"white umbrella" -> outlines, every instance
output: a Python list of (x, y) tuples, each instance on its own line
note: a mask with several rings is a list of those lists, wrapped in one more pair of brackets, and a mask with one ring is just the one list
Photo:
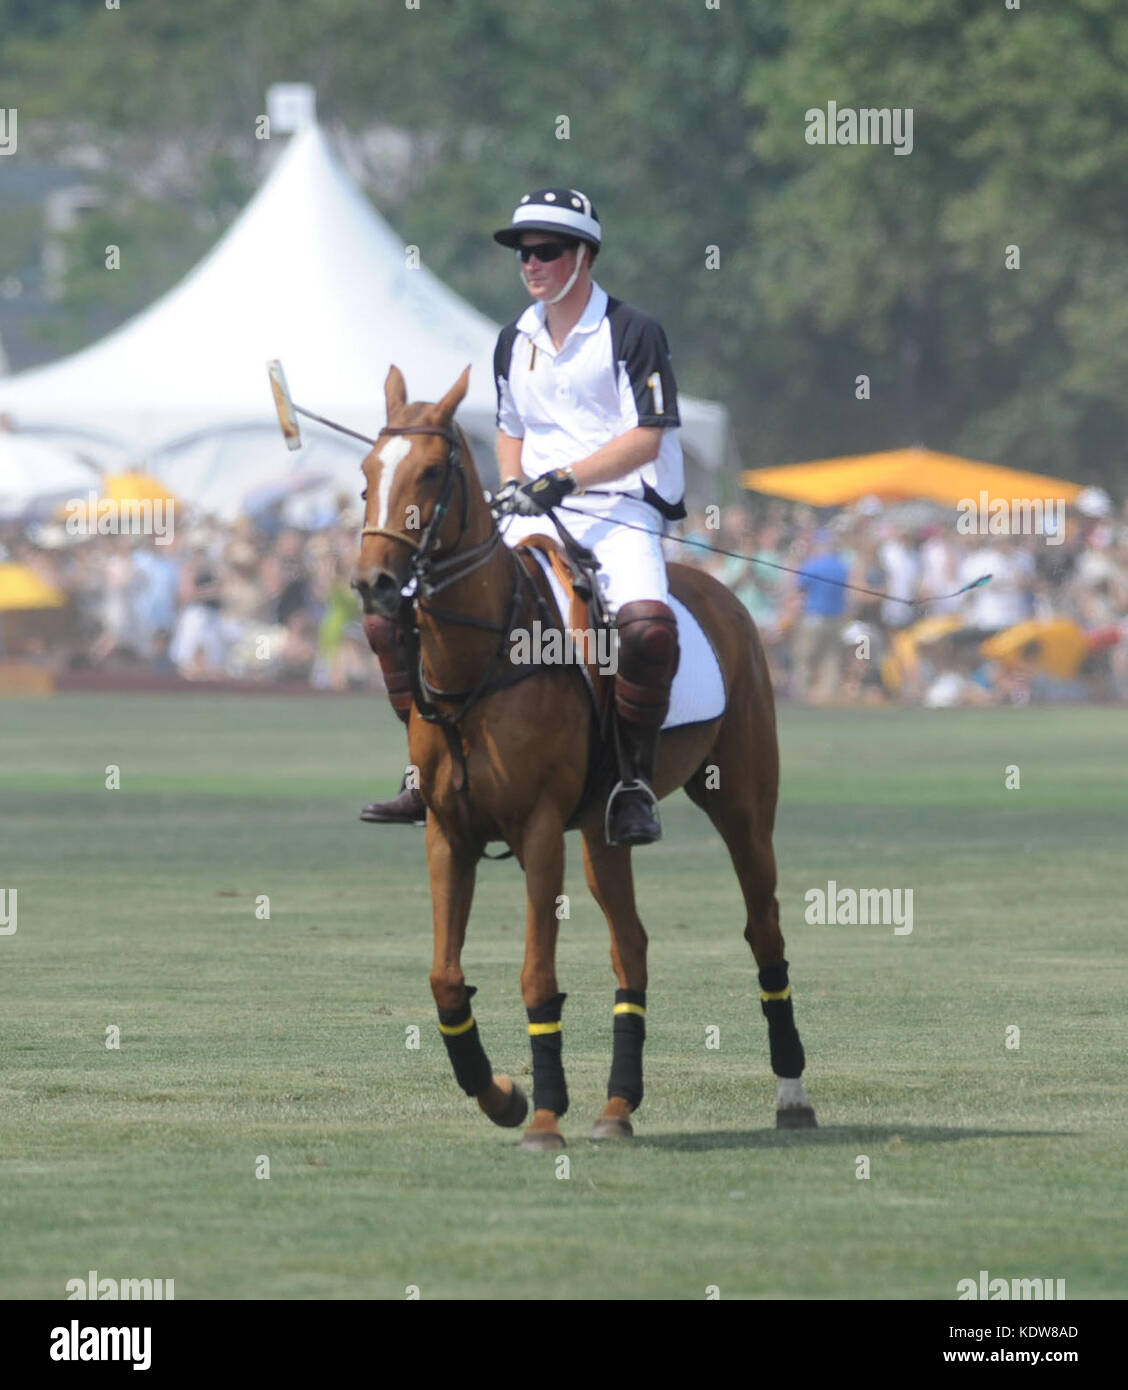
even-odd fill
[(50, 511), (58, 502), (80, 497), (85, 499), (91, 489), (99, 490), (101, 478), (99, 472), (71, 451), (33, 436), (0, 429), (0, 518), (10, 519)]

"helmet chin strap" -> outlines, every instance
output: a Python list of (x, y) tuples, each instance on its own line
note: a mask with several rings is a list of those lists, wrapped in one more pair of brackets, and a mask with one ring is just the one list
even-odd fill
[(546, 302), (550, 305), (554, 305), (567, 295), (573, 287), (579, 275), (584, 262), (587, 247), (586, 243), (581, 242), (579, 247), (573, 272), (563, 287), (553, 299)]
[[(561, 290), (551, 299), (543, 302), (549, 305), (554, 305), (564, 298), (574, 286), (582, 268), (588, 247), (585, 243), (580, 243), (573, 272)], [(520, 270), (523, 281), (527, 284), (525, 267), (520, 265)]]

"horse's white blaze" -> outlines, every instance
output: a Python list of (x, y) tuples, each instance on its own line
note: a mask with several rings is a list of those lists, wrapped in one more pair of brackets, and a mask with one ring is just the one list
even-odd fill
[(792, 1079), (780, 1078), (778, 1086), (777, 1109), (787, 1109), (800, 1107), (807, 1108), (813, 1108), (812, 1103), (800, 1079)]
[(399, 435), (389, 440), (377, 454), (382, 466), (378, 489), (379, 514), (377, 523), (380, 528), (386, 527), (388, 509), (391, 491), (397, 467), (412, 449), (410, 441)]

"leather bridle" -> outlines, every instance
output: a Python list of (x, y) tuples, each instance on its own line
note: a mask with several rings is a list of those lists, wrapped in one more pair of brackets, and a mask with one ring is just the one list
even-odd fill
[(449, 447), (445, 461), (446, 469), (439, 498), (419, 539), (402, 531), (364, 524), (360, 536), (382, 536), (408, 546), (412, 551), (411, 571), (421, 595), (430, 596), (469, 574), (486, 562), (501, 542), (500, 534), (494, 528), (487, 540), (469, 550), (442, 557), (435, 549), (439, 532), (449, 509), (456, 482), (461, 485), (462, 500), (460, 538), (467, 528), (469, 513), (469, 487), (462, 459), (462, 443), (458, 433), (448, 426), (409, 425), (398, 427), (387, 426), (378, 433), (377, 440), (386, 435), (431, 435), (447, 440)]
[[(418, 652), (419, 633), (411, 614), (414, 607), (437, 620), (498, 633), (501, 638), (497, 656), (501, 657), (518, 614), (523, 596), (530, 591), (547, 621), (547, 610), (526, 569), (511, 550), (516, 578), (508, 620), (500, 623), (443, 611), (423, 602), (482, 567), (503, 543), (500, 531), (494, 526), (486, 540), (465, 550), (444, 554), (435, 550), (438, 534), (449, 509), (456, 481), (461, 484), (462, 510), (459, 540), (465, 533), (469, 518), (469, 486), (462, 456), (463, 442), (458, 432), (447, 426), (408, 425), (381, 429), (376, 440), (385, 435), (431, 435), (447, 440), (449, 447), (445, 461), (446, 469), (440, 494), (419, 540), (401, 531), (364, 524), (360, 536), (382, 536), (406, 545), (412, 550), (411, 572), (414, 583), (405, 585), (399, 622), (409, 647)], [(455, 716), (440, 716), (435, 722), (456, 722), (489, 687), (493, 662), (484, 679), (471, 691), (443, 692), (428, 686), (419, 669), (417, 701), (425, 718), (435, 718), (434, 698), (455, 701), (469, 697)]]

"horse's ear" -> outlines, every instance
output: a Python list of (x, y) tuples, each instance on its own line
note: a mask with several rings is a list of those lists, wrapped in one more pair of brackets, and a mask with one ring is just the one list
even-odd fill
[(403, 374), (397, 366), (391, 365), (385, 383), (385, 392), (387, 413), (389, 420), (394, 410), (404, 405), (407, 399), (406, 386)]
[(459, 378), (438, 404), (437, 408), (441, 419), (447, 422), (451, 419), (467, 393), (471, 368), (469, 363)]

